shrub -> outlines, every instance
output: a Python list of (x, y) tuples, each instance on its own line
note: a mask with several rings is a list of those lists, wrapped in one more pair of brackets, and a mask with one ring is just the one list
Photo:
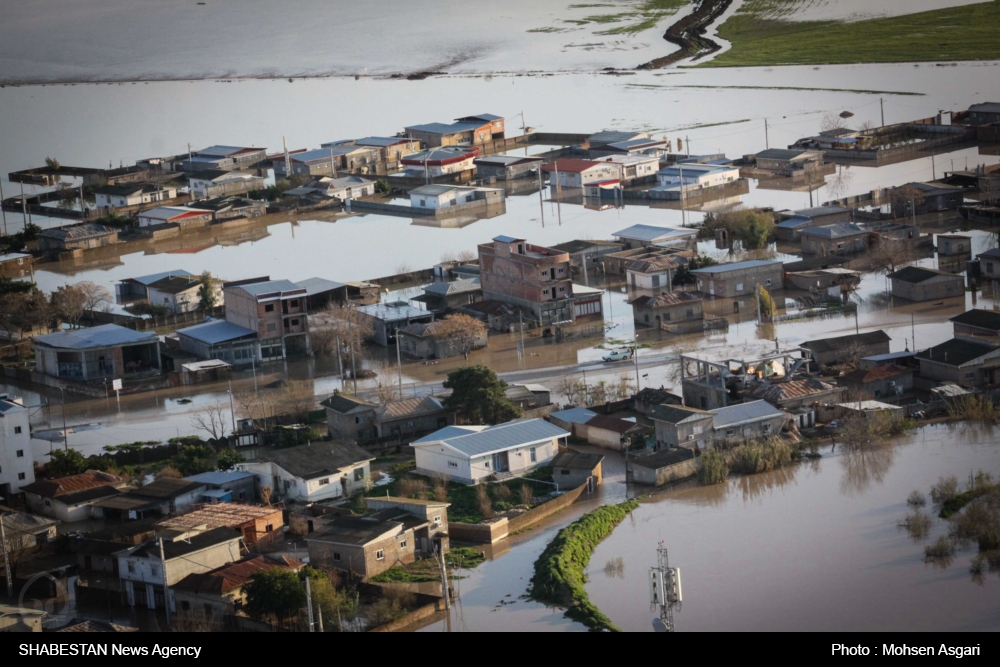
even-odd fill
[(926, 503), (926, 499), (923, 493), (918, 490), (913, 490), (907, 499), (907, 504), (913, 507), (923, 507)]
[(770, 471), (790, 464), (793, 459), (793, 452), (790, 446), (778, 439), (773, 439), (749, 442), (739, 445), (729, 452), (727, 464), (730, 471), (743, 474), (753, 474)]
[(162, 468), (155, 476), (157, 479), (162, 478), (177, 478), (179, 479), (183, 477), (180, 471), (172, 466), (169, 465)]
[(421, 479), (417, 479), (410, 477), (402, 477), (398, 483), (397, 492), (401, 497), (412, 498), (425, 498), (426, 496), (428, 487), (425, 481)]
[(724, 458), (718, 451), (713, 449), (706, 452), (701, 456), (702, 464), (698, 474), (699, 481), (703, 484), (715, 484), (724, 482), (728, 479), (729, 470)]
[(476, 486), (476, 501), (481, 515), (485, 518), (490, 518), (493, 514), (493, 506), (487, 491), (485, 484), (480, 484)]
[(496, 484), (492, 486), (493, 491), (492, 495), (496, 500), (506, 502), (511, 500), (512, 493), (510, 488), (503, 484)]
[(532, 506), (533, 496), (531, 487), (526, 484), (521, 484), (518, 491), (520, 505)]
[(933, 502), (937, 505), (942, 505), (948, 501), (956, 497), (958, 493), (958, 480), (953, 476), (939, 478), (938, 482), (931, 488), (930, 495)]
[(996, 422), (998, 411), (991, 398), (982, 394), (965, 394), (955, 399), (949, 404), (948, 413), (951, 418), (972, 421), (979, 421), (990, 424)]
[(924, 560), (927, 562), (944, 560), (949, 559), (955, 554), (955, 548), (951, 541), (946, 536), (941, 536), (937, 541), (925, 547), (925, 556)]
[(917, 510), (915, 510), (908, 514), (900, 525), (905, 528), (912, 538), (919, 540), (926, 537), (930, 529), (932, 522), (931, 517)]

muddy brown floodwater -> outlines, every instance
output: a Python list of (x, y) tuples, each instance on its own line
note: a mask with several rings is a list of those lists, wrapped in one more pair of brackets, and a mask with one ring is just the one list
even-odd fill
[[(1000, 583), (994, 575), (981, 586), (972, 582), (968, 569), (972, 551), (959, 552), (949, 568), (939, 569), (923, 563), (923, 546), (947, 531), (946, 522), (937, 519), (927, 539), (916, 544), (896, 523), (907, 513), (906, 497), (914, 488), (926, 492), (940, 476), (953, 475), (962, 480), (979, 468), (1000, 474), (1000, 445), (994, 432), (959, 426), (927, 426), (889, 447), (865, 455), (834, 453), (814, 462), (766, 474), (731, 479), (727, 484), (706, 487), (690, 484), (662, 492), (644, 501), (638, 510), (595, 550), (588, 569), (590, 599), (619, 626), (626, 631), (651, 631), (655, 613), (650, 610), (646, 588), (649, 568), (656, 563), (657, 544), (662, 540), (669, 551), (671, 565), (682, 569), (683, 607), (674, 616), (677, 631), (838, 630), (859, 631), (1000, 630)], [(612, 567), (605, 575), (605, 564), (621, 557), (624, 571)]]

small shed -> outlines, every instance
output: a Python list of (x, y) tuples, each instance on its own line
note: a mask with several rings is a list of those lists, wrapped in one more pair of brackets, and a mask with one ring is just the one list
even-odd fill
[(916, 302), (928, 301), (963, 296), (965, 291), (965, 280), (962, 276), (949, 273), (921, 267), (909, 266), (894, 272), (888, 275), (891, 283), (891, 291), (893, 296)]
[(697, 475), (701, 465), (701, 459), (694, 450), (685, 448), (667, 449), (648, 455), (637, 457), (631, 461), (633, 482), (650, 485), (659, 486), (688, 479)]
[(593, 477), (595, 484), (601, 484), (603, 480), (602, 464), (604, 455), (580, 452), (570, 449), (562, 449), (554, 458), (551, 463), (553, 470), (553, 479), (559, 486), (560, 490), (570, 490), (586, 483), (589, 478)]
[(587, 434), (587, 440), (589, 444), (616, 451), (624, 451), (629, 445), (632, 440), (641, 438), (648, 429), (639, 424), (633, 419), (623, 419), (609, 415), (598, 414), (586, 422)]
[(587, 438), (587, 422), (598, 414), (585, 408), (575, 407), (553, 413), (548, 416), (548, 420), (555, 425), (571, 433), (574, 437), (583, 438)]
[(936, 236), (937, 244), (937, 251), (940, 256), (971, 255), (972, 245), (971, 237), (967, 235), (957, 234), (940, 234)]

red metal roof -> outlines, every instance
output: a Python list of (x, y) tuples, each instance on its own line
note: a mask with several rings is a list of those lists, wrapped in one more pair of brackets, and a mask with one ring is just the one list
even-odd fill
[(123, 482), (123, 478), (104, 472), (89, 471), (81, 474), (48, 480), (40, 480), (23, 487), (22, 490), (47, 498), (54, 498), (102, 486), (113, 486)]
[(566, 158), (564, 159), (559, 159), (552, 163), (547, 163), (542, 166), (543, 171), (554, 172), (556, 171), (568, 173), (583, 173), (597, 166), (602, 166), (601, 162), (583, 159), (573, 158)]
[(305, 564), (290, 558), (258, 555), (243, 560), (225, 565), (209, 572), (190, 574), (175, 585), (176, 589), (192, 591), (198, 593), (212, 593), (220, 595), (240, 588), (248, 582), (254, 574), (265, 572), (276, 569), (287, 569), (300, 570)]

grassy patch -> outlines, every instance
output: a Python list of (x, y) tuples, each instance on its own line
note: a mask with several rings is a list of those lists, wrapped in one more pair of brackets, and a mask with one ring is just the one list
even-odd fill
[[(597, 25), (621, 24), (606, 29), (595, 31), (595, 35), (631, 35), (654, 28), (665, 18), (674, 14), (691, 0), (633, 0), (629, 2), (616, 3), (570, 4), (567, 9), (592, 9), (607, 8), (617, 10), (612, 13), (600, 13), (577, 18), (561, 19), (562, 23), (579, 26), (592, 24)], [(553, 27), (544, 27), (527, 30), (534, 33), (545, 33), (562, 32), (565, 28)]]
[[(427, 558), (408, 565), (398, 565), (370, 579), (373, 583), (415, 583), (440, 581), (440, 566), (435, 558)], [(459, 547), (451, 550), (445, 557), (448, 568), (473, 569), (485, 561), (481, 552), (468, 547)], [(448, 580), (457, 580), (465, 577), (455, 575), (449, 570)]]
[(780, 6), (772, 0), (750, 0), (718, 29), (719, 36), (733, 43), (731, 49), (698, 67), (757, 66), (805, 64), (827, 64), (967, 60), (987, 60), (1000, 58), (1000, 2), (990, 2), (849, 23), (842, 21), (785, 21), (774, 17), (781, 15)]
[(591, 603), (584, 586), (586, 579), (584, 571), (597, 544), (607, 537), (626, 516), (638, 506), (638, 502), (634, 500), (615, 505), (607, 505), (585, 515), (559, 532), (535, 563), (535, 573), (531, 581), (530, 596), (537, 600), (568, 607), (566, 616), (583, 624), (595, 631), (619, 631), (604, 614)]

